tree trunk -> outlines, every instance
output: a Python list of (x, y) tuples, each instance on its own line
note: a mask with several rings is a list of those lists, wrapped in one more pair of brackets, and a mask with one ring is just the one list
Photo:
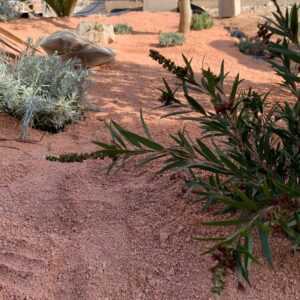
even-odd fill
[(191, 1), (189, 0), (179, 0), (179, 5), (180, 17), (179, 32), (185, 34), (189, 32), (191, 27), (192, 12), (191, 7)]

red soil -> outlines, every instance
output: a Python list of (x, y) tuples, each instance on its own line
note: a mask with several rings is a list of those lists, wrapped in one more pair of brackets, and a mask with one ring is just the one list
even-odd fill
[[(200, 255), (205, 245), (190, 238), (192, 234), (205, 235), (207, 228), (192, 226), (196, 221), (208, 220), (208, 216), (199, 212), (199, 207), (188, 204), (182, 189), (181, 177), (168, 174), (153, 178), (153, 171), (136, 169), (132, 163), (113, 176), (107, 176), (103, 169), (109, 162), (103, 161), (68, 164), (53, 163), (45, 160), (45, 155), (74, 151), (82, 152), (94, 149), (90, 141), (97, 138), (107, 140), (108, 136), (104, 128), (103, 120), (113, 118), (132, 129), (140, 130), (138, 115), (141, 106), (145, 113), (145, 118), (153, 130), (153, 134), (161, 141), (167, 141), (167, 132), (173, 132), (181, 125), (178, 121), (160, 119), (161, 112), (152, 109), (157, 106), (158, 88), (162, 86), (161, 78), (168, 75), (148, 57), (149, 48), (156, 47), (159, 31), (175, 31), (179, 20), (175, 13), (131, 13), (126, 15), (107, 18), (103, 17), (93, 17), (104, 23), (128, 23), (137, 31), (134, 35), (119, 36), (112, 46), (117, 52), (117, 61), (114, 65), (94, 69), (91, 73), (87, 97), (88, 102), (100, 108), (101, 112), (89, 112), (80, 123), (69, 126), (65, 132), (55, 135), (46, 135), (36, 144), (2, 141), (0, 147), (1, 154), (0, 197), (0, 299), (103, 300), (136, 300), (211, 299), (211, 274), (209, 269), (215, 264), (210, 257)], [(275, 95), (279, 95), (277, 79), (265, 62), (240, 54), (226, 31), (219, 24), (210, 30), (190, 33), (184, 46), (160, 50), (163, 54), (181, 63), (181, 53), (194, 58), (194, 68), (199, 70), (203, 62), (216, 70), (224, 58), (227, 70), (234, 75), (238, 72), (246, 79), (244, 85), (251, 85), (262, 91), (272, 88)], [(227, 286), (221, 299), (300, 299), (299, 273), (299, 257), (293, 257), (289, 251), (289, 245), (278, 236), (272, 242), (274, 246), (274, 271), (264, 264), (253, 268), (252, 287), (243, 292), (237, 288), (237, 280), (233, 275), (229, 276)], [(18, 21), (1, 25), (22, 38), (31, 37), (36, 39), (58, 30), (76, 27), (81, 18)], [(0, 138), (17, 139), (19, 132), (18, 123), (3, 113), (0, 117)], [(42, 137), (42, 133), (32, 129), (31, 138), (37, 141)], [(154, 165), (150, 168), (154, 170), (158, 167)]]

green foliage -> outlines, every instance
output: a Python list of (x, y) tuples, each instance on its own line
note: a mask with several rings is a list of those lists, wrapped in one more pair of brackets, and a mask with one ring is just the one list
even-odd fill
[(275, 59), (272, 60), (271, 63), (276, 72), (284, 81), (283, 85), (296, 97), (299, 102), (300, 98), (300, 90), (298, 86), (299, 80), (300, 53), (299, 48), (300, 48), (299, 39), (299, 5), (294, 4), (290, 10), (287, 9), (285, 13), (281, 11), (276, 1), (273, 0), (278, 10), (273, 14), (273, 18), (266, 18), (268, 22), (267, 29), (280, 38), (276, 43), (270, 43), (268, 49)]
[[(233, 228), (233, 232), (226, 236), (212, 237), (217, 243), (206, 252), (212, 252), (228, 247), (234, 260), (236, 269), (249, 281), (249, 266), (253, 259), (253, 243), (255, 232), (258, 230), (264, 256), (271, 265), (272, 259), (269, 237), (272, 233), (272, 227), (280, 228), (285, 232), (290, 232), (289, 237), (298, 245), (300, 237), (296, 225), (300, 219), (300, 212), (297, 207), (297, 200), (300, 195), (299, 183), (300, 177), (300, 126), (295, 125), (300, 123), (300, 103), (279, 105), (271, 105), (267, 100), (267, 95), (262, 95), (251, 89), (244, 91), (240, 89), (240, 81), (238, 74), (233, 83), (229, 83), (222, 63), (219, 74), (215, 74), (209, 69), (202, 69), (202, 78), (199, 82), (193, 77), (190, 64), (186, 62), (186, 68), (193, 80), (182, 79), (184, 100), (180, 100), (169, 92), (168, 106), (177, 109), (167, 113), (166, 117), (183, 115), (184, 119), (198, 123), (200, 127), (199, 138), (191, 139), (185, 130), (179, 130), (177, 134), (170, 135), (174, 146), (165, 146), (156, 142), (152, 137), (141, 115), (145, 135), (137, 135), (112, 121), (108, 126), (113, 140), (110, 144), (99, 143), (103, 156), (113, 158), (112, 168), (122, 166), (130, 157), (142, 155), (141, 165), (163, 157), (161, 172), (184, 170), (191, 176), (187, 182), (188, 188), (196, 192), (200, 200), (204, 201), (204, 208), (218, 203), (219, 214), (224, 216), (224, 220), (203, 224), (208, 226)], [(191, 96), (189, 92), (190, 87), (210, 97), (214, 111), (206, 110), (197, 99)], [(231, 87), (228, 94), (224, 89), (225, 85)], [(200, 240), (208, 240), (208, 238), (196, 237)], [(171, 89), (165, 81), (167, 91)], [(205, 177), (200, 176), (202, 172), (207, 173)]]
[(253, 55), (251, 56), (261, 57), (265, 56), (267, 51), (267, 46), (259, 39), (255, 39), (257, 38), (251, 39), (247, 38), (245, 39), (241, 39), (238, 45), (240, 52), (241, 52), (247, 55)]
[(71, 60), (64, 62), (57, 55), (49, 56), (40, 56), (30, 53), (22, 55), (16, 62), (14, 66), (10, 64), (5, 57), (1, 57), (0, 64), (0, 111), (8, 113), (22, 121), (22, 136), (25, 137), (29, 126), (52, 132), (56, 132), (63, 129), (65, 125), (74, 121), (79, 120), (82, 113), (81, 106), (81, 97), (83, 90), (83, 84), (87, 75), (86, 71), (80, 68), (75, 68), (75, 62)]
[(186, 67), (177, 66), (174, 62), (169, 59), (167, 59), (161, 55), (158, 51), (151, 49), (150, 50), (150, 57), (152, 58), (160, 64), (166, 69), (174, 74), (178, 77), (182, 79), (186, 76), (188, 71)]
[(213, 27), (214, 23), (212, 18), (207, 13), (204, 13), (200, 14), (193, 14), (192, 18), (191, 29), (194, 30), (199, 30), (208, 29), (212, 27)]
[(19, 15), (18, 10), (17, 12), (16, 6), (8, 2), (8, 0), (0, 0), (0, 21), (6, 21), (14, 19), (18, 17)]
[[(269, 19), (268, 30), (282, 37), (281, 42), (271, 43), (268, 50), (274, 58), (271, 62), (274, 69), (283, 80), (283, 85), (294, 97), (294, 101), (284, 103), (268, 102), (268, 94), (261, 94), (251, 88), (246, 90), (242, 89), (239, 75), (232, 81), (225, 72), (223, 61), (217, 75), (209, 68), (202, 67), (200, 79), (195, 77), (190, 61), (183, 56), (185, 67), (179, 67), (155, 51), (151, 51), (150, 55), (182, 81), (182, 98), (165, 80), (161, 100), (168, 111), (164, 117), (178, 117), (199, 125), (198, 137), (191, 138), (186, 129), (181, 129), (175, 134), (170, 135), (171, 146), (158, 143), (151, 134), (141, 112), (141, 123), (144, 130), (144, 135), (133, 133), (112, 120), (107, 126), (111, 136), (111, 143), (95, 142), (99, 147), (98, 155), (113, 159), (110, 168), (118, 169), (132, 157), (140, 157), (140, 164), (144, 165), (159, 158), (162, 164), (160, 172), (171, 171), (185, 171), (187, 175), (186, 184), (189, 190), (196, 194), (198, 200), (203, 202), (204, 209), (214, 206), (215, 220), (201, 225), (216, 228), (228, 228), (223, 235), (207, 237), (196, 236), (195, 240), (211, 242), (210, 247), (203, 254), (211, 253), (218, 256), (218, 263), (214, 269), (214, 292), (219, 293), (224, 286), (225, 269), (234, 269), (249, 283), (249, 272), (251, 263), (259, 261), (253, 254), (254, 244), (259, 242), (262, 250), (261, 255), (272, 266), (272, 249), (270, 241), (274, 231), (280, 232), (291, 241), (295, 250), (300, 248), (300, 209), (299, 205), (300, 189), (300, 79), (299, 75), (300, 57), (298, 35), (298, 5), (294, 6), (283, 14), (278, 6), (273, 19)], [(209, 97), (211, 107), (202, 106), (201, 100), (204, 95)]]
[(49, 7), (51, 7), (56, 14), (60, 17), (69, 16), (71, 15), (77, 3), (77, 0), (45, 0), (45, 1)]
[(115, 24), (114, 26), (114, 30), (115, 34), (131, 34), (133, 33), (133, 29), (130, 25), (126, 24)]
[[(277, 12), (273, 13), (273, 18), (265, 18), (265, 20), (257, 25), (258, 30), (256, 36), (251, 38), (247, 37), (241, 38), (238, 44), (239, 50), (243, 53), (247, 55), (259, 56), (266, 58), (274, 58), (274, 53), (268, 51), (268, 47), (273, 44), (281, 44), (282, 42), (281, 36), (285, 32), (286, 28), (286, 24), (284, 24), (285, 20), (282, 19), (283, 15), (276, 0), (274, 2)], [(279, 29), (274, 27), (274, 20), (277, 20), (283, 28)], [(290, 16), (288, 11), (288, 15), (283, 18), (287, 18), (287, 22), (290, 22)]]
[[(269, 23), (267, 20), (263, 20), (265, 21), (259, 23), (257, 26), (258, 30), (256, 36), (250, 38), (246, 36), (242, 37), (241, 36), (237, 45), (240, 51), (241, 52), (247, 55), (251, 55), (256, 57), (260, 57), (267, 58), (272, 57), (268, 51), (268, 47), (272, 42), (273, 39), (274, 41), (274, 34), (273, 32), (269, 30)], [(279, 44), (280, 40), (278, 40)]]
[(169, 47), (183, 44), (185, 40), (184, 36), (182, 33), (174, 32), (168, 32), (166, 33), (160, 33), (159, 38), (159, 45), (162, 47)]

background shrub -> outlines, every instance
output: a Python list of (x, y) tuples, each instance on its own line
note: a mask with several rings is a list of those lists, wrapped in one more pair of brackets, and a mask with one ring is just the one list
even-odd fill
[[(241, 52), (247, 55), (250, 55), (258, 57), (271, 58), (272, 54), (268, 50), (268, 48), (276, 39), (279, 44), (281, 41), (276, 33), (276, 32), (270, 30), (271, 23), (268, 21), (264, 21), (257, 25), (258, 28), (257, 33), (254, 37), (250, 38), (248, 37), (242, 32), (238, 29), (231, 31), (231, 36), (238, 38), (240, 40), (236, 43), (240, 51)], [(276, 38), (277, 35), (277, 40)]]
[(57, 55), (49, 56), (39, 56), (32, 54), (24, 54), (18, 59), (14, 65), (10, 64), (5, 57), (1, 57), (0, 62), (0, 111), (6, 112), (22, 121), (22, 136), (25, 137), (28, 126), (52, 132), (56, 132), (63, 129), (65, 125), (79, 119), (81, 115), (81, 98), (83, 90), (83, 84), (87, 75), (86, 71), (80, 68), (75, 68), (75, 62), (71, 60), (64, 62)]
[(133, 33), (133, 29), (130, 25), (126, 24), (115, 24), (114, 26), (114, 30), (115, 34), (131, 34)]
[(199, 30), (208, 29), (212, 27), (214, 23), (212, 18), (206, 13), (201, 13), (203, 14), (193, 14), (192, 18), (191, 29), (194, 30)]
[(162, 47), (168, 47), (172, 46), (181, 45), (184, 43), (185, 39), (183, 34), (181, 33), (173, 32), (169, 32), (167, 33), (160, 33), (159, 40), (159, 45)]
[(0, 0), (0, 21), (6, 21), (17, 18), (19, 15), (18, 11), (17, 10), (15, 5), (11, 3), (7, 0)]
[(253, 55), (251, 56), (261, 57), (266, 56), (267, 50), (267, 45), (263, 43), (260, 39), (252, 39), (246, 38), (244, 39), (240, 39), (239, 43), (238, 44), (239, 51), (247, 55)]

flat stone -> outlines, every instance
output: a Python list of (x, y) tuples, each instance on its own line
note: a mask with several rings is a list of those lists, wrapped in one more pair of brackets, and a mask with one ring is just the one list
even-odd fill
[(88, 67), (92, 67), (113, 62), (115, 59), (116, 54), (111, 48), (101, 47), (81, 37), (75, 32), (65, 30), (54, 33), (48, 37), (42, 39), (40, 45), (46, 52), (49, 55), (56, 53), (66, 59), (74, 58), (79, 60), (84, 66)]

